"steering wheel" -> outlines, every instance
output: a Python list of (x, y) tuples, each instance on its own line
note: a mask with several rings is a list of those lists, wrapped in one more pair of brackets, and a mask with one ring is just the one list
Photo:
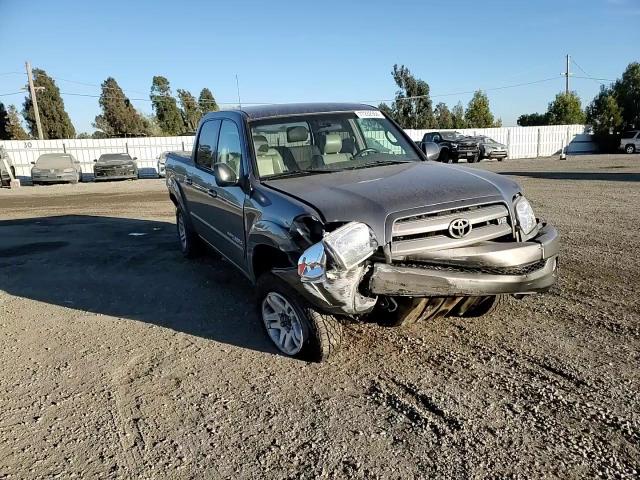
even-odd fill
[(361, 156), (366, 153), (380, 153), (377, 149), (369, 147), (367, 147), (357, 152), (353, 155), (353, 159), (354, 158)]

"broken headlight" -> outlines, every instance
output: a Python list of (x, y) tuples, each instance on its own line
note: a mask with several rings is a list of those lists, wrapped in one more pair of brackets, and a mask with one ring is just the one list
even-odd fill
[(335, 230), (324, 237), (323, 242), (328, 252), (331, 257), (341, 269), (348, 270), (370, 257), (378, 247), (378, 245), (373, 232), (368, 225), (357, 222), (351, 222)]
[(525, 235), (527, 235), (532, 232), (535, 227), (537, 223), (536, 217), (532, 208), (530, 204), (526, 198), (523, 196), (516, 201), (515, 208), (517, 218), (520, 228)]
[(322, 241), (315, 244), (305, 250), (298, 261), (298, 273), (303, 282), (320, 282), (325, 281), (327, 253), (340, 270), (349, 270), (370, 257), (378, 247), (373, 231), (365, 223), (351, 222), (325, 235)]

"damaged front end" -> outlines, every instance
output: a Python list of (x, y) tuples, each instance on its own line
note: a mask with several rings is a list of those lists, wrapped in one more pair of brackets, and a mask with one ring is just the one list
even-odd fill
[(349, 222), (328, 233), (323, 227), (321, 238), (305, 250), (298, 259), (297, 269), (281, 269), (274, 272), (311, 302), (329, 313), (344, 315), (360, 315), (368, 313), (377, 306), (392, 312), (396, 308), (415, 299), (422, 310), (444, 314), (462, 314), (496, 296), (508, 294), (518, 296), (546, 291), (556, 282), (559, 248), (559, 236), (555, 228), (536, 218), (531, 207), (523, 196), (514, 198), (512, 210), (503, 203), (484, 204), (392, 219), (390, 241), (383, 245), (379, 245), (372, 230), (365, 223)]
[(326, 311), (338, 314), (358, 315), (371, 311), (376, 304), (377, 298), (364, 295), (360, 291), (361, 282), (371, 267), (366, 261), (378, 249), (378, 244), (372, 231), (367, 225), (356, 222), (350, 222), (324, 235), (323, 239), (306, 249), (298, 259), (297, 270), (289, 269), (274, 269), (273, 273), (281, 278), (314, 304)]

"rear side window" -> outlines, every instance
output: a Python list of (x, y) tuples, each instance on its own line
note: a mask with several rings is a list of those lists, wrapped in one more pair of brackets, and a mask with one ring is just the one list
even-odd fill
[(198, 139), (198, 143), (195, 160), (198, 165), (205, 168), (211, 169), (212, 167), (215, 150), (218, 138), (218, 132), (220, 128), (220, 121), (218, 120), (207, 121), (202, 127)]
[(636, 136), (637, 132), (635, 131), (627, 131), (622, 134), (622, 138), (625, 139), (632, 139)]
[(242, 154), (239, 130), (234, 122), (229, 120), (223, 120), (220, 132), (217, 151), (217, 159), (216, 163), (224, 163), (231, 167), (238, 178), (240, 174), (240, 167), (242, 159)]

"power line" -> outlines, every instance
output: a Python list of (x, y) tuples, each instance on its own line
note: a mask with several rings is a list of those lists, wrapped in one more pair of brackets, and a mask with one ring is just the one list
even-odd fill
[(10, 96), (19, 94), (23, 94), (26, 92), (22, 91), (20, 91), (16, 92), (6, 93), (0, 94), (0, 97), (6, 96)]

